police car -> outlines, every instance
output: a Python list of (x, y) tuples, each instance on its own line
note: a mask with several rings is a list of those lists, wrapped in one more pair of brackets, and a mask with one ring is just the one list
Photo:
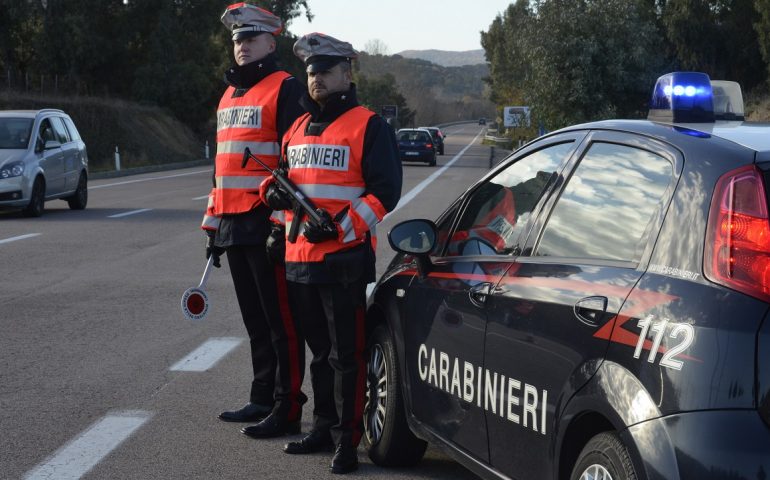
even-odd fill
[(412, 465), (420, 460), (429, 441), (484, 478), (557, 479), (765, 479), (770, 475), (770, 270), (770, 125), (744, 123), (741, 90), (735, 82), (711, 81), (704, 73), (678, 72), (662, 76), (655, 86), (648, 120), (596, 122), (569, 127), (543, 137), (518, 150), (456, 200), (436, 222), (419, 219), (402, 222), (389, 232), (390, 245), (399, 252), (375, 288), (368, 311), (371, 337), (364, 435), (370, 457), (377, 465)]

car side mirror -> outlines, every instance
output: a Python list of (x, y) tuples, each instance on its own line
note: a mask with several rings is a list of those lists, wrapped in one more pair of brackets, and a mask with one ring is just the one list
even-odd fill
[(423, 219), (415, 219), (402, 222), (393, 227), (388, 234), (388, 238), (391, 248), (398, 252), (413, 255), (416, 257), (418, 273), (422, 279), (425, 276), (431, 264), (429, 254), (434, 249), (437, 239), (437, 227), (432, 221)]

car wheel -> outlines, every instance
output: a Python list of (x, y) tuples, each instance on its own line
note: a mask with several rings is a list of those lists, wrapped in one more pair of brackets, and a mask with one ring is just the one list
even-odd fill
[(593, 437), (586, 445), (581, 452), (571, 475), (571, 480), (636, 480), (637, 477), (628, 451), (616, 434), (611, 432), (604, 432)]
[(442, 145), (439, 152), (441, 154), (439, 155), (444, 155), (444, 146)]
[(434, 152), (431, 159), (428, 164), (430, 166), (435, 166), (436, 164), (436, 153)]
[(375, 464), (383, 466), (409, 466), (421, 461), (428, 444), (414, 435), (408, 427), (401, 388), (401, 378), (398, 369), (395, 349), (392, 338), (387, 328), (381, 325), (373, 332), (369, 350), (369, 361), (367, 367), (367, 393), (364, 414), (364, 442), (370, 458)]
[(87, 183), (87, 178), (84, 172), (81, 172), (78, 182), (77, 188), (75, 192), (72, 196), (66, 198), (70, 209), (77, 210), (82, 210), (86, 208), (88, 198)]
[(43, 214), (45, 198), (45, 182), (42, 177), (38, 176), (34, 181), (30, 198), (29, 204), (23, 209), (22, 214), (27, 217), (39, 217)]

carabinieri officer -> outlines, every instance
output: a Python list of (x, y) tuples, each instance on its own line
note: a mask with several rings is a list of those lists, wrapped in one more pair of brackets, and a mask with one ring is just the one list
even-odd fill
[(258, 196), (258, 186), (270, 174), (253, 161), (243, 168), (242, 161), (246, 146), (267, 165), (277, 166), (281, 139), (287, 129), (304, 111), (298, 102), (305, 91), (304, 86), (288, 73), (277, 68), (275, 53), (276, 37), (283, 29), (280, 19), (268, 11), (246, 3), (236, 3), (227, 7), (220, 19), (232, 34), (235, 63), (225, 74), (227, 88), (220, 101), (217, 112), (217, 150), (215, 162), (214, 181), (202, 227), (208, 235), (207, 256), (215, 255), (215, 265), (219, 266), (219, 255), (226, 253), (242, 316), (250, 341), (253, 376), (248, 404), (237, 410), (221, 412), (219, 419), (231, 422), (261, 422), (242, 431), (251, 437), (269, 437), (299, 432), (302, 404), (307, 400), (300, 389), (304, 372), (304, 342), (298, 334), (288, 310), (287, 289), (283, 265), (269, 261), (266, 252), (266, 243), (271, 234), (270, 210)]
[(314, 420), (311, 432), (298, 441), (288, 443), (283, 449), (290, 454), (310, 453), (337, 446), (330, 468), (333, 473), (346, 473), (358, 469), (357, 447), (361, 439), (366, 367), (364, 359), (366, 284), (375, 280), (375, 225), (397, 205), (401, 193), (402, 170), (393, 131), (383, 118), (358, 104), (350, 61), (358, 55), (350, 44), (321, 33), (311, 33), (300, 38), (294, 45), (294, 52), (306, 65), (309, 93), (300, 101), (307, 112), (289, 128), (282, 146), (283, 157), (288, 164), (288, 176), (319, 209), (331, 229), (316, 224), (304, 216), (295, 219), (284, 194), (276, 182), (265, 181), (260, 191), (270, 207), (285, 210), (286, 232), (298, 229), (296, 241), (286, 243), (286, 272), (292, 294), (290, 305), (313, 354), (310, 370), (314, 397)]

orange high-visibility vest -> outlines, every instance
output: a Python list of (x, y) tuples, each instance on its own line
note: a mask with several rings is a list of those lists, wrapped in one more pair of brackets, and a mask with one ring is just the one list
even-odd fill
[[(351, 248), (364, 242), (367, 232), (371, 232), (373, 243), (375, 226), (387, 213), (379, 200), (371, 194), (364, 195), (366, 187), (362, 172), (363, 147), (367, 124), (374, 113), (363, 107), (357, 106), (340, 115), (318, 136), (306, 135), (305, 130), (310, 120), (309, 114), (298, 118), (288, 131), (293, 133), (284, 142), (284, 160), (289, 165), (289, 177), (315, 205), (328, 211), (332, 217), (336, 218), (340, 226), (337, 238), (315, 244), (311, 243), (302, 235), (304, 224), (300, 227), (296, 243), (286, 243), (286, 262), (310, 263), (323, 261), (326, 254)], [(291, 211), (285, 211), (287, 236), (295, 220)], [(345, 210), (345, 215), (338, 215)]]
[(202, 226), (205, 229), (217, 229), (220, 215), (247, 212), (257, 207), (261, 202), (258, 192), (260, 183), (271, 174), (252, 159), (242, 168), (244, 151), (247, 146), (251, 152), (272, 168), (277, 168), (279, 149), (276, 120), (278, 95), (283, 81), (290, 76), (286, 71), (276, 71), (267, 76), (240, 97), (233, 98), (235, 87), (228, 87), (219, 104), (217, 112), (217, 151), (215, 161), (215, 185), (209, 196), (209, 202)]

